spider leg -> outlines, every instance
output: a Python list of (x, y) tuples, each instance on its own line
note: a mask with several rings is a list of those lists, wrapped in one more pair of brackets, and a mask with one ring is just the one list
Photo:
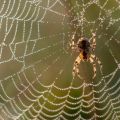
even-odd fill
[(69, 44), (72, 50), (76, 49), (76, 45), (74, 41), (71, 41)]
[(97, 34), (93, 33), (92, 34), (91, 40), (90, 38), (91, 47), (93, 50), (94, 51), (96, 47), (96, 35)]
[(102, 68), (102, 64), (98, 57), (95, 57), (95, 59), (99, 65), (100, 67), (100, 71), (103, 77)]
[(96, 34), (95, 33), (91, 33), (93, 34), (93, 41), (92, 46), (95, 50), (96, 44)]
[(75, 42), (75, 37), (78, 27), (77, 27), (73, 34), (71, 39), (69, 43), (69, 47), (73, 50), (74, 50), (78, 47), (77, 46)]
[(78, 40), (77, 45), (78, 45), (80, 41), (81, 41), (85, 38), (83, 37), (82, 37)]
[(79, 68), (78, 67), (81, 61), (80, 56), (78, 56), (75, 61), (73, 65), (73, 72), (72, 70), (73, 80), (75, 76), (77, 73), (77, 75), (81, 80), (82, 78), (79, 73)]
[(96, 61), (98, 63), (100, 67), (100, 71), (103, 76), (102, 69), (102, 64), (100, 60), (99, 60), (97, 56), (96, 58), (96, 56), (92, 54), (89, 59), (91, 64), (92, 62), (93, 64), (93, 70), (94, 74), (92, 78), (94, 79), (96, 76)]
[(72, 50), (74, 50), (76, 47), (75, 40), (74, 42), (76, 32), (76, 30), (72, 36), (71, 41), (70, 40), (69, 44)]
[(93, 64), (93, 71), (94, 73), (92, 78), (93, 80), (96, 76), (96, 65), (95, 61), (96, 57), (95, 55), (91, 55), (89, 59), (91, 61), (89, 62)]

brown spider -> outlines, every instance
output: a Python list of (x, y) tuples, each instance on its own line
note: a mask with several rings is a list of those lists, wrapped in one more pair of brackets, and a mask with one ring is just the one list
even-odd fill
[(77, 76), (80, 78), (82, 78), (79, 73), (79, 65), (81, 61), (90, 61), (88, 62), (92, 63), (93, 67), (93, 71), (94, 73), (92, 78), (93, 80), (96, 76), (96, 60), (98, 64), (101, 65), (101, 63), (99, 59), (95, 56), (94, 51), (96, 47), (96, 38), (95, 40), (96, 34), (94, 33), (92, 33), (92, 37), (90, 39), (82, 37), (76, 42), (78, 43), (75, 43), (75, 34), (73, 35), (71, 41), (70, 45), (71, 49), (75, 51), (76, 53), (78, 50), (79, 54), (75, 60), (74, 64), (73, 65), (73, 70), (72, 75), (73, 73), (73, 79), (77, 73)]

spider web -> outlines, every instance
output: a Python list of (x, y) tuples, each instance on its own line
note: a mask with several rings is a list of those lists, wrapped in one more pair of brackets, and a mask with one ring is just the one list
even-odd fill
[[(37, 120), (90, 120), (120, 120), (120, 54), (120, 43), (119, 39), (120, 25), (120, 4), (119, 0), (68, 0), (1, 0), (0, 9), (0, 120), (30, 120), (28, 119)], [(92, 78), (92, 65), (89, 63), (80, 63), (80, 74), (84, 76), (84, 79), (75, 78), (73, 81), (72, 76), (72, 69), (74, 61), (77, 55), (68, 50), (68, 44), (76, 29), (76, 42), (80, 36), (84, 36), (90, 39), (92, 32), (96, 32), (96, 40), (97, 44), (95, 54), (100, 60), (103, 66), (97, 65), (97, 75), (94, 81)]]

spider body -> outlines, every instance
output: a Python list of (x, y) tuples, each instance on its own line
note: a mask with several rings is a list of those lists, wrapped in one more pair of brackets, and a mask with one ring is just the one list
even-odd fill
[(88, 40), (89, 39), (84, 38), (78, 42), (78, 46), (80, 54), (79, 57), (80, 55), (81, 60), (86, 61), (88, 60), (90, 52), (90, 44)]
[(81, 78), (82, 78), (79, 73), (79, 65), (81, 61), (88, 61), (93, 64), (93, 70), (94, 74), (92, 78), (94, 79), (96, 76), (96, 60), (101, 66), (101, 63), (97, 57), (95, 56), (94, 51), (96, 46), (96, 42), (95, 35), (96, 37), (95, 33), (92, 33), (93, 36), (89, 39), (82, 37), (75, 43), (75, 33), (72, 37), (72, 39), (70, 45), (71, 49), (77, 52), (79, 52), (79, 54), (75, 60), (74, 64), (73, 65), (73, 70), (72, 75), (73, 73), (73, 79), (77, 73), (77, 76)]

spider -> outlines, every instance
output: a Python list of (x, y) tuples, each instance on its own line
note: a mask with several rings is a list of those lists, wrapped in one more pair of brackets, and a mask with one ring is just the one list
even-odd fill
[(73, 35), (71, 41), (70, 46), (73, 51), (78, 52), (79, 52), (79, 54), (75, 60), (73, 66), (73, 72), (72, 70), (73, 79), (76, 75), (80, 78), (82, 78), (79, 73), (79, 66), (82, 60), (83, 61), (89, 61), (93, 66), (93, 71), (94, 73), (92, 77), (93, 80), (96, 76), (96, 60), (98, 64), (101, 65), (101, 63), (99, 59), (95, 56), (94, 51), (96, 47), (96, 34), (94, 33), (92, 33), (92, 37), (90, 39), (83, 37), (80, 38), (77, 42), (76, 44), (75, 41), (75, 34)]

